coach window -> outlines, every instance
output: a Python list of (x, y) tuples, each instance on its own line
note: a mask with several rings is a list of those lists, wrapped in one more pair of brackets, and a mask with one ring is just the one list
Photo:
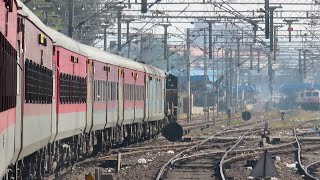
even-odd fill
[(112, 89), (113, 96), (113, 100), (116, 100), (117, 99), (116, 88), (116, 82), (113, 82)]
[(103, 93), (104, 95), (103, 90), (103, 82), (104, 81), (100, 80), (100, 93), (99, 91), (100, 98), (100, 102), (104, 101), (103, 100)]
[(99, 82), (100, 81), (96, 80), (96, 87), (95, 89), (96, 93), (96, 97), (95, 95), (96, 99), (97, 103), (99, 100)]
[(108, 93), (108, 88), (107, 81), (104, 81), (105, 90), (104, 91), (104, 98), (105, 96), (104, 101), (107, 102), (108, 96), (107, 97)]
[(117, 82), (115, 82), (115, 90), (114, 88), (115, 92), (115, 100), (119, 100), (119, 92), (118, 94), (119, 87), (119, 83)]
[(306, 92), (306, 97), (310, 97), (311, 96), (311, 92)]
[(319, 93), (317, 92), (313, 92), (313, 96), (319, 96)]
[(108, 101), (111, 101), (111, 83), (112, 82), (108, 81)]
[(138, 101), (139, 99), (139, 87), (140, 86), (136, 85), (134, 87), (134, 101)]
[(140, 84), (139, 89), (139, 100), (142, 101), (142, 86)]
[(99, 95), (100, 97), (99, 91), (100, 89), (99, 84), (100, 86), (99, 80), (96, 80), (96, 101), (99, 102)]
[(124, 88), (125, 87), (124, 91), (126, 95), (125, 100), (129, 100), (129, 95), (130, 97), (129, 92), (130, 91), (129, 88), (130, 88), (128, 84), (124, 84)]
[(107, 100), (107, 82), (105, 81), (103, 81), (104, 87), (103, 95), (104, 99), (104, 102), (108, 101)]
[(109, 81), (106, 81), (106, 102), (110, 101), (109, 100)]
[(67, 77), (68, 87), (67, 85), (68, 89), (68, 102), (66, 103), (71, 104), (72, 104), (72, 75), (68, 74)]
[(140, 92), (139, 90), (140, 96), (139, 100), (142, 101), (143, 100), (142, 95), (142, 93), (143, 89), (142, 91), (143, 86), (139, 86)]
[(101, 87), (102, 93), (101, 92), (102, 99), (101, 97), (103, 103), (105, 100), (105, 81), (101, 81), (102, 83), (101, 82), (102, 86), (102, 89)]
[(80, 103), (79, 92), (79, 77), (77, 76), (75, 76), (74, 85), (75, 85), (74, 89), (75, 97), (75, 101), (76, 103)]
[(128, 87), (126, 86), (128, 85), (124, 83), (123, 86), (123, 100), (127, 100), (128, 95), (127, 94), (128, 90), (127, 89)]
[(135, 85), (131, 84), (131, 101), (134, 101), (134, 86)]
[(135, 101), (139, 101), (139, 86), (137, 85), (135, 85)]
[(124, 84), (125, 89), (123, 90), (125, 90), (125, 94), (126, 94), (125, 100), (129, 100), (130, 96), (129, 92), (130, 94), (130, 88), (129, 84)]
[(127, 92), (128, 96), (127, 100), (130, 101), (130, 96), (131, 88), (130, 84), (127, 84)]
[(110, 101), (113, 101), (113, 82), (110, 82)]
[(71, 77), (71, 90), (72, 94), (71, 92), (72, 96), (72, 104), (73, 104), (77, 103), (76, 98), (77, 93), (76, 92), (76, 77), (77, 76), (73, 75)]
[(105, 88), (104, 81), (101, 81), (101, 101), (104, 102), (105, 96)]
[(104, 91), (103, 93), (104, 89), (104, 86), (103, 85), (104, 81), (101, 80), (100, 83), (101, 88), (99, 89), (101, 90), (100, 94), (101, 98), (100, 99), (102, 103), (104, 99)]
[(130, 86), (129, 91), (130, 89), (129, 93), (130, 93), (129, 97), (129, 101), (132, 101), (132, 85), (130, 83), (129, 88)]
[(96, 80), (96, 100), (98, 103), (99, 99), (99, 91), (100, 89), (99, 84), (99, 80)]
[(93, 84), (93, 101), (97, 100), (96, 99), (95, 96), (96, 98), (96, 91), (95, 93), (96, 89), (96, 81), (94, 79)]
[(111, 81), (108, 81), (108, 101), (111, 101)]
[(134, 100), (133, 99), (133, 86), (134, 85), (130, 84), (130, 101)]
[(127, 90), (128, 94), (128, 99), (126, 100), (130, 101), (131, 99), (131, 85), (129, 84), (127, 84), (128, 92)]
[(134, 84), (130, 85), (132, 86), (132, 101), (136, 100), (135, 99), (135, 95), (136, 97), (135, 92), (135, 88)]
[(63, 79), (63, 75), (64, 74), (60, 73), (59, 78), (60, 82), (59, 83), (59, 89), (60, 103), (63, 103), (63, 94), (64, 96), (63, 91), (64, 91), (63, 86), (63, 82), (64, 84)]
[(130, 85), (129, 84), (125, 84), (126, 100), (130, 101), (128, 100), (130, 100)]
[(59, 76), (61, 77), (60, 88), (61, 93), (60, 94), (61, 102), (64, 104), (68, 103), (67, 102), (68, 91), (67, 84), (68, 86), (67, 82), (67, 79), (66, 74), (63, 73)]
[(140, 100), (140, 87), (141, 86), (137, 85), (135, 87), (135, 92), (136, 96), (135, 100), (138, 101)]
[(140, 92), (140, 101), (144, 100), (143, 99), (143, 86), (139, 86)]
[(139, 87), (138, 91), (139, 89), (139, 99), (141, 102), (142, 98), (142, 86), (141, 85), (137, 86)]

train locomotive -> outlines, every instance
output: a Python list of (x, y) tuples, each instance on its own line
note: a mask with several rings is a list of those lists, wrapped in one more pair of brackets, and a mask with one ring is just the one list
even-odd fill
[[(113, 148), (149, 139), (159, 134), (162, 128), (167, 122), (169, 117), (176, 117), (172, 109), (176, 103), (172, 101), (166, 103), (166, 74), (156, 67), (140, 63), (84, 45), (46, 26), (25, 6), (18, 0), (5, 0), (0, 2), (0, 20), (0, 178), (7, 180), (12, 179), (42, 179), (48, 174), (58, 173), (62, 168), (82, 159)], [(171, 104), (168, 108), (167, 104)]]

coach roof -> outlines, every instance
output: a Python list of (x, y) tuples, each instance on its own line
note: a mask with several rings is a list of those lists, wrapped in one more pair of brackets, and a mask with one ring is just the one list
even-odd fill
[(71, 38), (49, 27), (46, 27), (49, 35), (53, 40), (54, 41), (54, 45), (62, 47), (80, 55), (87, 56), (87, 55), (80, 47), (80, 43), (79, 43)]
[(129, 69), (136, 70), (144, 72), (145, 71), (142, 65), (142, 64), (139, 63), (123, 57), (106, 52), (103, 51), (90, 46), (84, 45), (85, 44), (80, 44), (80, 48), (87, 53), (88, 58), (94, 60), (114, 65), (121, 67), (125, 67)]
[(32, 12), (24, 5), (21, 1), (17, 0), (17, 3), (19, 7), (22, 7), (18, 10), (18, 14), (25, 17), (36, 26), (44, 33), (51, 38), (47, 32), (46, 29), (47, 28), (45, 24), (43, 24), (41, 20)]

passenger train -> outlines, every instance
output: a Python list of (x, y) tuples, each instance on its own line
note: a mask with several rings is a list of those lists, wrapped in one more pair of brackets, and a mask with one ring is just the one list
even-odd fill
[(106, 151), (111, 148), (136, 142), (156, 136), (167, 121), (168, 113), (175, 110), (168, 110), (166, 104), (174, 104), (165, 102), (166, 90), (166, 74), (156, 67), (140, 63), (84, 45), (46, 26), (25, 6), (18, 0), (5, 0), (0, 2), (0, 158), (0, 178), (7, 180), (12, 179), (42, 179), (48, 174), (56, 173), (63, 168), (83, 158), (92, 156), (101, 151)]
[(301, 107), (301, 109), (308, 110), (320, 110), (320, 91), (315, 89), (309, 89), (304, 91), (299, 94), (299, 103)]

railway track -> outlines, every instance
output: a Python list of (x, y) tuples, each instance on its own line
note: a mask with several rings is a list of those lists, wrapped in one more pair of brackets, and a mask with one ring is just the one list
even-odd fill
[[(274, 119), (274, 118), (260, 120), (256, 122), (248, 123), (235, 127), (231, 130), (229, 129), (216, 133), (199, 143), (194, 145), (189, 148), (182, 151), (176, 155), (163, 165), (160, 169), (158, 173), (156, 178), (157, 180), (164, 179), (182, 179), (186, 177), (190, 178), (201, 179), (209, 179), (216, 178), (220, 179), (221, 169), (224, 159), (229, 152), (238, 144), (247, 133), (254, 129), (256, 130), (259, 129), (259, 125), (267, 120)], [(238, 140), (224, 143), (220, 145), (220, 147), (216, 149), (212, 149), (212, 145), (209, 144), (214, 138), (219, 136), (223, 136), (234, 133), (242, 133)], [(207, 146), (208, 149), (204, 150), (203, 147)], [(248, 126), (252, 126), (249, 128), (244, 128)], [(233, 146), (229, 147), (233, 144)], [(211, 170), (214, 169), (214, 171)]]
[[(148, 152), (158, 152), (165, 151), (169, 150), (182, 151), (193, 145), (199, 143), (197, 142), (191, 142), (187, 143), (181, 143), (170, 145), (161, 146), (145, 147), (134, 147), (128, 148), (130, 147), (124, 147), (115, 149), (111, 149), (108, 153), (99, 157), (91, 157), (79, 162), (77, 162), (71, 167), (67, 167), (63, 169), (58, 173), (47, 176), (48, 177), (44, 178), (48, 180), (55, 179), (62, 176), (67, 173), (71, 171), (73, 167), (80, 166), (81, 164), (88, 163), (96, 161), (101, 161), (109, 159), (113, 159), (117, 157), (119, 152), (120, 154), (121, 152), (121, 156), (132, 156), (138, 154), (142, 154)], [(190, 130), (207, 128), (208, 127), (214, 123), (212, 122), (195, 122), (197, 123), (187, 124), (183, 124), (182, 126), (184, 130), (187, 134)], [(226, 119), (220, 119), (219, 122), (221, 122), (225, 120)], [(200, 118), (202, 117), (197, 117)]]
[[(121, 157), (130, 157), (144, 154), (148, 152), (152, 153), (155, 152), (162, 152), (167, 153), (164, 151), (173, 150), (176, 152), (180, 152), (185, 155), (187, 155), (182, 152), (188, 152), (188, 149), (196, 148), (196, 149), (205, 153), (211, 153), (206, 150), (214, 148), (219, 149), (226, 148), (235, 143), (235, 141), (231, 141), (220, 143), (215, 141), (210, 137), (204, 140), (197, 140), (193, 142), (184, 143), (180, 143), (167, 145), (148, 147), (125, 147), (111, 150), (108, 154), (101, 155), (98, 157), (93, 157), (77, 163), (72, 166), (75, 167), (81, 166), (81, 164), (90, 163), (97, 161), (102, 161), (110, 159), (115, 159), (118, 153), (121, 152)], [(260, 119), (255, 122), (247, 122), (244, 124), (236, 126), (233, 126), (221, 132), (221, 135), (226, 132), (231, 133), (240, 133), (246, 131), (245, 127), (254, 125), (258, 125), (263, 122), (267, 120), (274, 119), (280, 117), (273, 117), (266, 119), (260, 120)], [(201, 129), (203, 126), (208, 127), (208, 124), (213, 122), (198, 122), (197, 124), (189, 125), (181, 125), (185, 128)], [(52, 175), (45, 179), (54, 179), (57, 177), (61, 178), (63, 175), (72, 170), (72, 167), (68, 167), (62, 171), (58, 175)], [(221, 153), (221, 157), (225, 151), (220, 150), (216, 153)], [(203, 143), (205, 140), (211, 141), (213, 142)], [(222, 122), (227, 119), (221, 119), (220, 122)], [(211, 154), (215, 154), (212, 151)], [(240, 152), (239, 150), (235, 152)], [(216, 135), (218, 134), (220, 133), (216, 133)], [(258, 130), (259, 129), (253, 129)]]
[(235, 144), (228, 149), (227, 150), (222, 157), (219, 164), (219, 168), (220, 176), (222, 180), (226, 180), (226, 175), (225, 177), (224, 169), (223, 167), (225, 162), (224, 162), (230, 152), (234, 150), (243, 139), (245, 135), (246, 136), (253, 128), (253, 126), (249, 129), (243, 134), (239, 137)]
[[(319, 175), (315, 174), (315, 172), (310, 170), (311, 168), (309, 167), (318, 166), (319, 166), (320, 162), (319, 154), (320, 155), (319, 147), (316, 146), (312, 148), (309, 147), (308, 149), (304, 147), (303, 143), (300, 137), (298, 136), (304, 136), (309, 135), (320, 134), (319, 128), (318, 127), (314, 128), (318, 131), (312, 132), (304, 132), (298, 133), (299, 129), (298, 128), (305, 124), (320, 121), (320, 120), (311, 120), (300, 123), (293, 128), (293, 134), (295, 138), (295, 142), (297, 146), (297, 152), (298, 166), (300, 170), (305, 175), (307, 179), (314, 180), (319, 180)], [(309, 152), (312, 150), (313, 157), (312, 158), (311, 157), (307, 157), (307, 152)], [(308, 164), (303, 163), (303, 161), (307, 161), (308, 158), (311, 158), (311, 161), (314, 161), (312, 162), (308, 162)], [(304, 159), (302, 156), (302, 152), (305, 151), (304, 154)], [(317, 168), (313, 169), (316, 170)], [(318, 158), (313, 158), (316, 157)]]

